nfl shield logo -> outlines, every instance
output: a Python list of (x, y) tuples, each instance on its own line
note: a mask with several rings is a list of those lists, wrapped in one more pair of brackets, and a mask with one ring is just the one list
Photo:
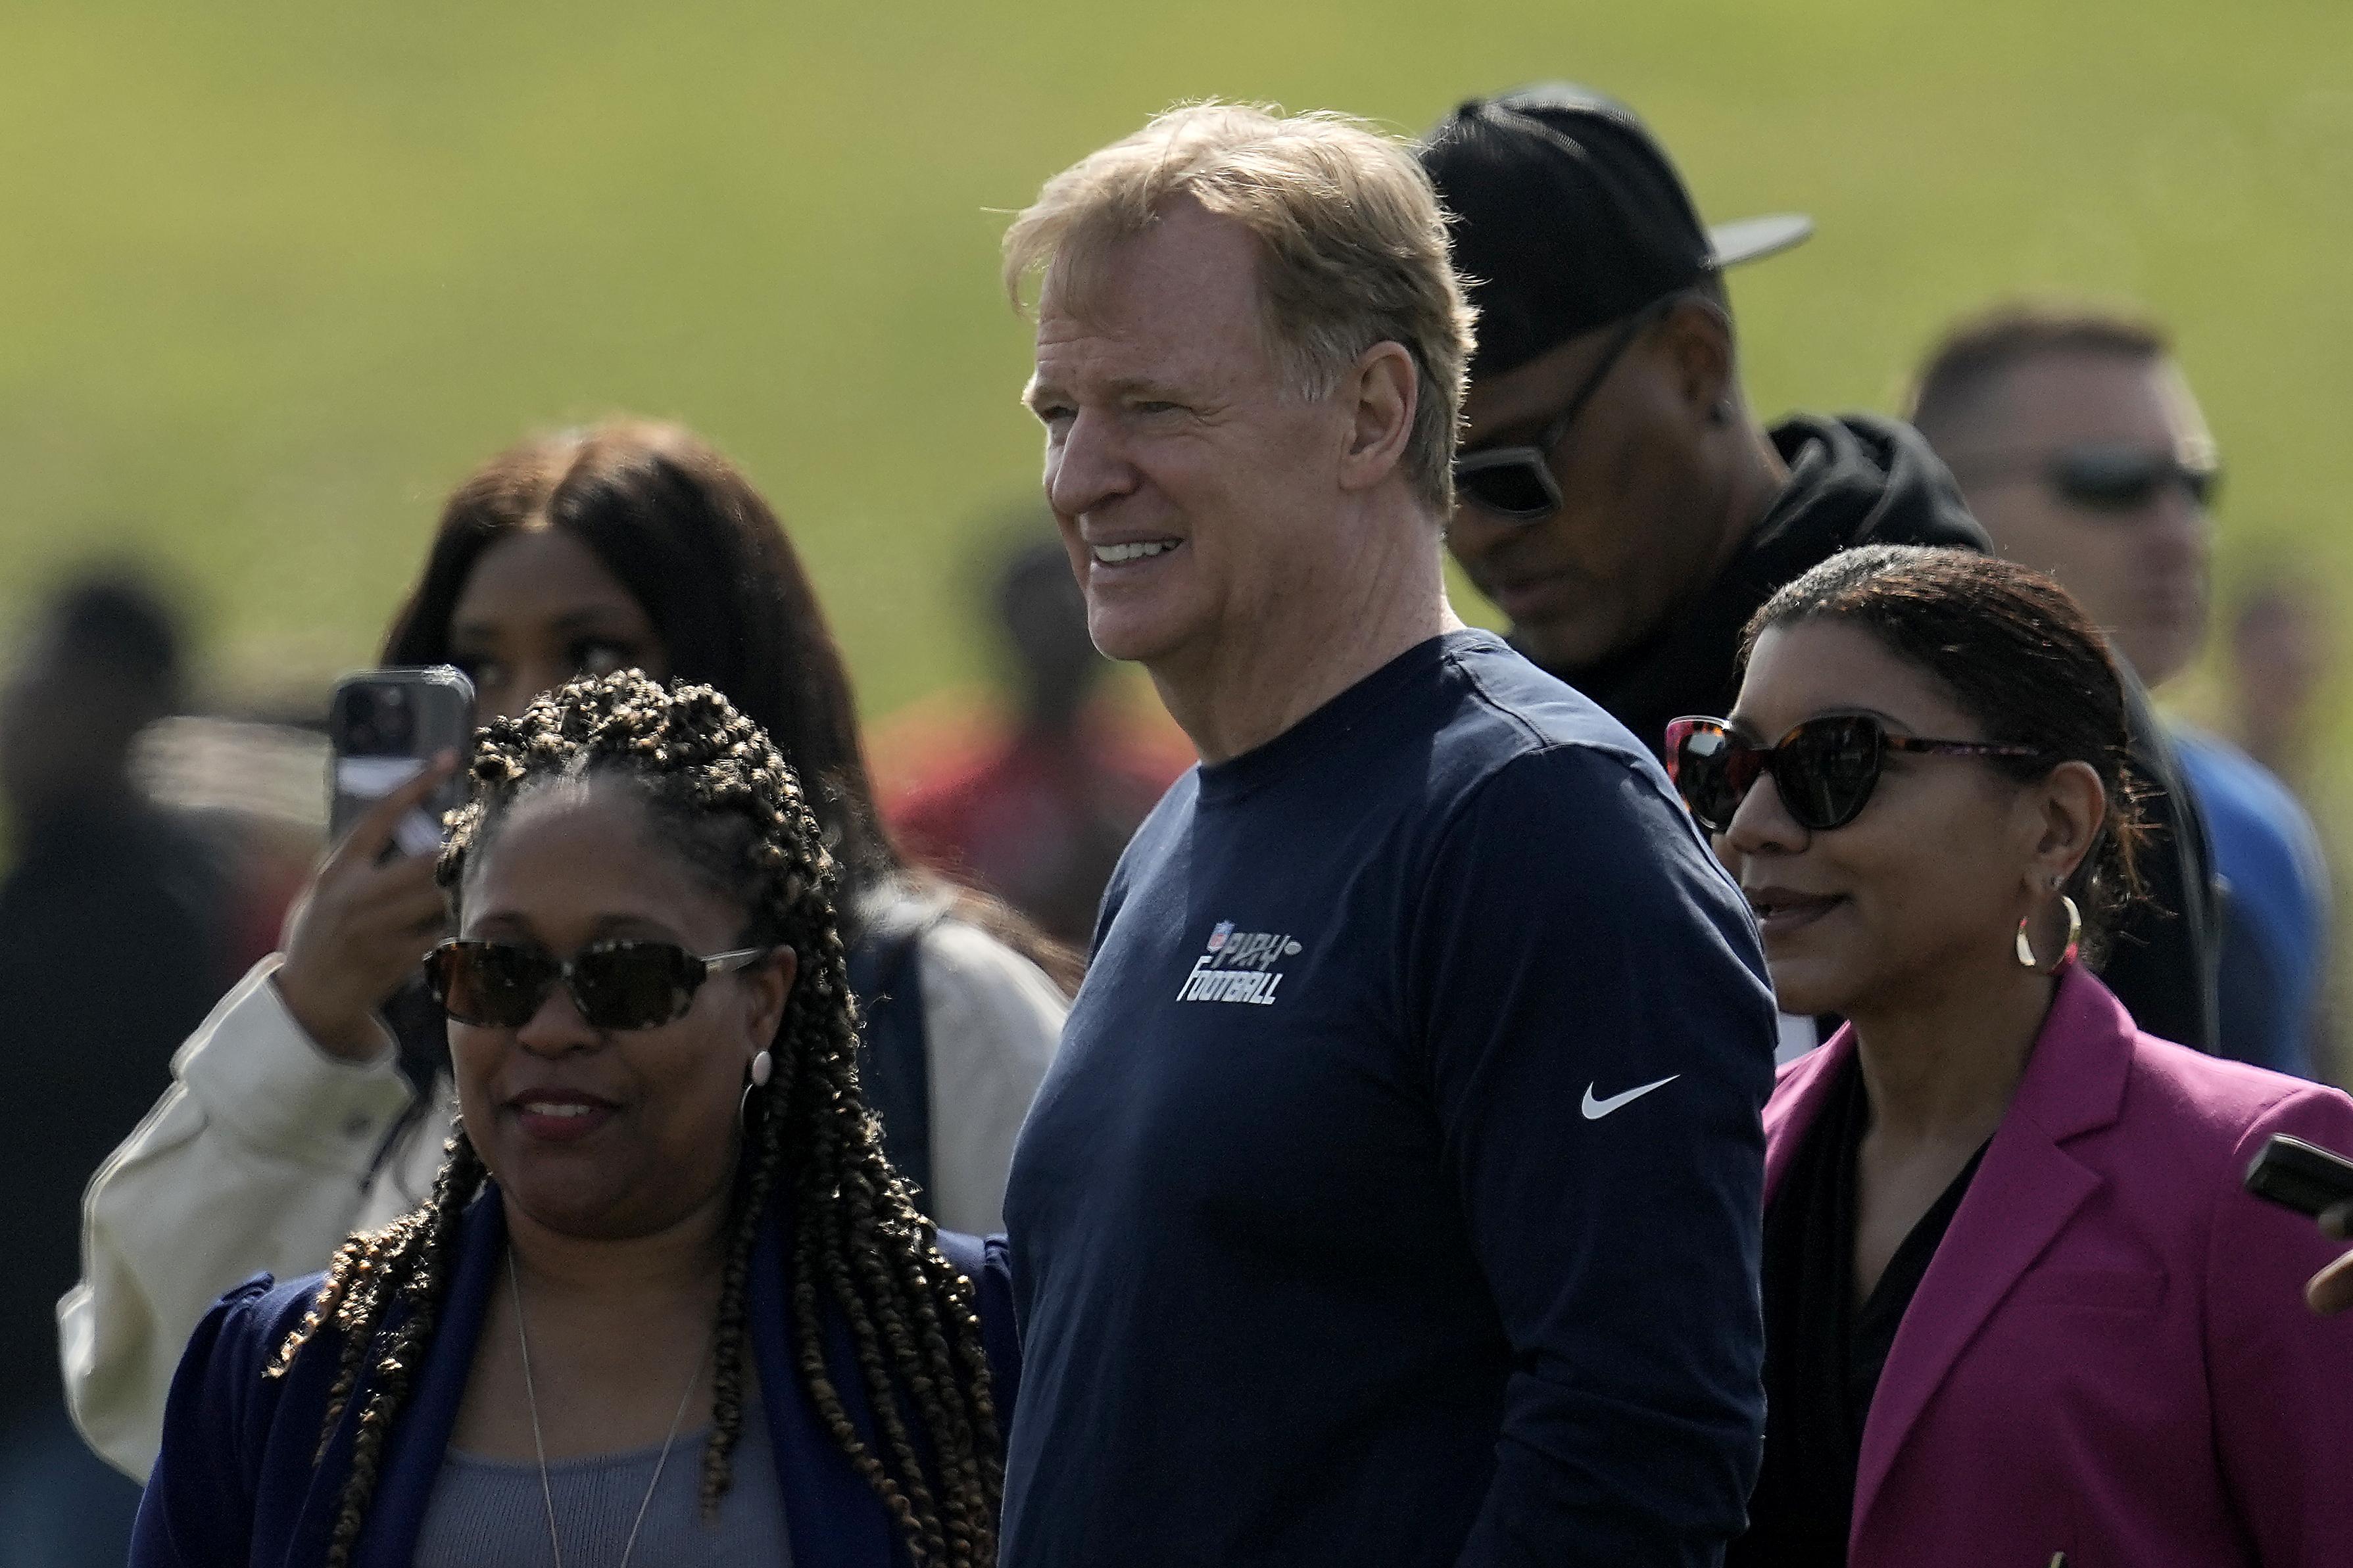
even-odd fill
[(1211, 952), (1219, 952), (1225, 944), (1234, 930), (1234, 922), (1228, 921), (1219, 922), (1213, 930), (1208, 943), (1208, 951)]

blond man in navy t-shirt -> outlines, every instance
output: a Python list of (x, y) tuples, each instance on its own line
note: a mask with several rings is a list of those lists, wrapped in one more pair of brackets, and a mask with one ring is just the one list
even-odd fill
[(1004, 1561), (1010, 1564), (1711, 1564), (1742, 1524), (1763, 1419), (1757, 1283), (1764, 1100), (1771, 1084), (1775, 1019), (1749, 919), (1642, 745), (1592, 704), (1451, 613), (1440, 564), (1470, 323), (1429, 184), (1404, 146), (1346, 121), (1215, 105), (1176, 110), (1056, 176), (1008, 235), (1008, 283), (1040, 276), (1035, 371), (1024, 397), (1046, 429), (1046, 489), (1103, 652), (1144, 664), (1202, 757), (1139, 831), (1104, 900), (1091, 973), (1018, 1150), (1008, 1205), (1027, 1359), (1008, 1456)]

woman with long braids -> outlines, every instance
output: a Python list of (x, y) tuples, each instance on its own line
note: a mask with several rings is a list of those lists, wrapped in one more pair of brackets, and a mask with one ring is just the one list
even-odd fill
[(2192, 1051), (2146, 1035), (2092, 970), (2113, 921), (2139, 895), (2135, 855), (2144, 830), (2128, 761), (2125, 681), (2101, 635), (2058, 585), (2022, 566), (1974, 553), (1881, 545), (1837, 555), (1778, 592), (1749, 625), (1733, 713), (1677, 720), (1668, 731), (1670, 772), (1759, 918), (1771, 978), (1783, 1010), (1849, 1020), (1826, 1045), (1786, 1067), (1764, 1113), (1767, 1200), (1761, 1273), (1767, 1417), (1761, 1473), (1731, 1568), (2316, 1568), (2342, 1564), (2353, 1528), (2353, 1336), (2306, 1311), (2299, 1289), (2330, 1249), (2316, 1226), (2244, 1193), (2242, 1174), (2275, 1132), (2353, 1147), (2353, 1102), (2339, 1091)]
[[(866, 1091), (926, 1213), (953, 1230), (997, 1231), (1013, 1138), (1055, 1048), (1073, 973), (1063, 955), (1000, 907), (908, 868), (876, 824), (849, 679), (807, 577), (776, 516), (742, 473), (677, 426), (625, 421), (527, 441), (489, 461), (451, 493), (423, 572), (385, 640), (386, 664), (456, 663), (473, 676), (483, 717), (509, 715), (571, 677), (628, 668), (713, 685), (767, 733), (798, 777), (839, 875), (852, 984), (867, 1007)], [(446, 920), (430, 857), (383, 857), (405, 796), (389, 799), (325, 859), (283, 944), (227, 995), (174, 1063), (175, 1086), (93, 1182), (85, 1206), (83, 1283), (63, 1308), (64, 1367), (77, 1420), (95, 1447), (136, 1479), (153, 1463), (167, 1384), (189, 1331), (219, 1292), (259, 1271), (287, 1278), (322, 1268), (340, 1238), (409, 1210), (427, 1194), (450, 1126), (441, 1015), (413, 976)]]
[(765, 734), (712, 689), (623, 674), (579, 680), (483, 732), (472, 765), (474, 793), (438, 864), (458, 931), (426, 965), (448, 1025), (460, 1116), (429, 1198), (411, 1213), (344, 1242), (323, 1277), (235, 1289), (205, 1319), (181, 1363), (132, 1555), (133, 1568), (240, 1563), (405, 1568), (776, 1563), (979, 1568), (994, 1563), (1001, 1431), (1017, 1367), (1000, 1247), (935, 1233), (887, 1160), (857, 1077), (858, 1022), (835, 904), (839, 878), (802, 789)]

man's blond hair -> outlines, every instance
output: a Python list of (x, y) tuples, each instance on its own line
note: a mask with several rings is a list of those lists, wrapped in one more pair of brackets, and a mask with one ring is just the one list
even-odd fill
[(1472, 312), (1450, 264), (1444, 218), (1428, 178), (1404, 142), (1354, 119), (1324, 111), (1290, 115), (1270, 107), (1208, 102), (1176, 107), (1054, 176), (1005, 235), (1004, 280), (1018, 309), (1028, 276), (1042, 270), (1047, 289), (1082, 304), (1113, 244), (1144, 233), (1171, 201), (1185, 195), (1249, 230), (1261, 244), (1260, 280), (1265, 329), (1294, 395), (1325, 397), (1365, 351), (1385, 341), (1403, 345), (1417, 365), (1417, 411), (1401, 463), (1417, 493), (1444, 518), (1453, 507), (1451, 468), (1472, 341)]

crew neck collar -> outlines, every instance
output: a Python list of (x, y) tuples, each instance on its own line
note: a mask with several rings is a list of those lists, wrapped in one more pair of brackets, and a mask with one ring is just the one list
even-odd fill
[(1353, 746), (1385, 736), (1394, 725), (1396, 700), (1438, 666), (1472, 648), (1504, 646), (1491, 633), (1476, 628), (1460, 628), (1428, 638), (1398, 655), (1279, 734), (1250, 751), (1217, 763), (1198, 767), (1200, 800), (1209, 805), (1236, 800), (1315, 762), (1327, 762)]

